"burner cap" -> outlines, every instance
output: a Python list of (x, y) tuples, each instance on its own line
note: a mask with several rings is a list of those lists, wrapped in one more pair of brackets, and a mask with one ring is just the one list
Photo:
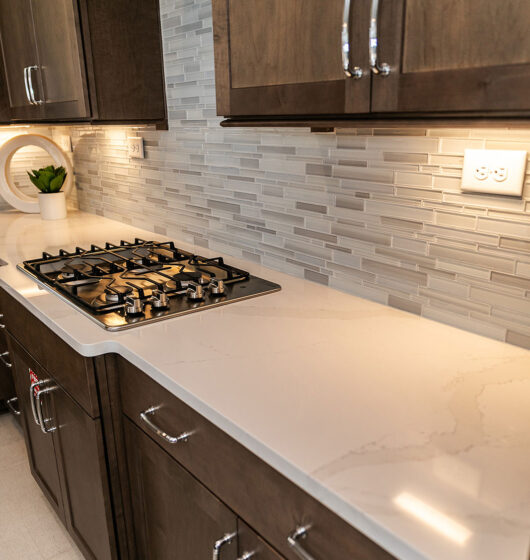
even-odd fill
[(94, 267), (86, 263), (69, 263), (64, 266), (60, 271), (63, 278), (67, 279), (74, 278), (76, 274), (87, 275), (91, 273)]
[(128, 286), (118, 286), (105, 289), (105, 301), (109, 303), (117, 303), (123, 301), (123, 299), (133, 291), (132, 287)]

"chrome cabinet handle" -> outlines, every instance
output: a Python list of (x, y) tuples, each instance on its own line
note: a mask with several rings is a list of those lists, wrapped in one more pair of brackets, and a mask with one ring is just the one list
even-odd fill
[(221, 552), (222, 547), (227, 544), (230, 544), (237, 535), (235, 531), (234, 533), (229, 533), (225, 534), (222, 538), (216, 541), (213, 548), (212, 560), (219, 560)]
[(343, 70), (347, 77), (351, 77), (355, 79), (360, 79), (363, 75), (363, 71), (359, 66), (350, 67), (350, 44), (349, 21), (350, 16), (351, 0), (344, 0), (343, 20), (341, 34), (341, 46)]
[(36, 99), (35, 97), (35, 93), (33, 85), (32, 75), (32, 71), (37, 69), (38, 71), (39, 67), (35, 65), (28, 67), (28, 73), (27, 71), (29, 87), (30, 95), (34, 105), (40, 105), (44, 103), (44, 101), (40, 99)]
[[(6, 327), (6, 325), (2, 323), (0, 323), (0, 329), (5, 329)], [(0, 314), (0, 320), (3, 320), (4, 318), (4, 314)]]
[(35, 104), (31, 97), (30, 91), (29, 80), (28, 75), (29, 67), (25, 67), (24, 70), (24, 82), (26, 94), (29, 103), (33, 105)]
[(186, 442), (193, 432), (183, 432), (176, 436), (171, 436), (165, 432), (155, 424), (149, 417), (153, 415), (161, 406), (154, 406), (140, 413), (140, 417), (142, 421), (146, 424), (149, 429), (168, 443), (175, 444), (181, 442)]
[(40, 389), (40, 385), (49, 383), (52, 380), (48, 379), (43, 380), (31, 383), (29, 390), (30, 392), (30, 402), (33, 416), (35, 424), (40, 427), (40, 424), (35, 403), (35, 387)]
[(0, 360), (4, 365), (4, 366), (8, 368), (12, 368), (12, 363), (5, 359), (9, 357), (9, 353), (10, 352), (6, 351), (2, 353), (0, 353)]
[(18, 398), (17, 397), (13, 397), (13, 398), (6, 400), (6, 404), (11, 413), (15, 415), (15, 416), (19, 416), (21, 415), (21, 411), (16, 409), (15, 406), (18, 402)]
[(249, 560), (249, 559), (254, 557), (257, 553), (257, 551), (253, 551), (249, 552), (244, 552), (242, 556), (241, 556), (236, 560)]
[(59, 387), (55, 386), (49, 387), (42, 389), (37, 393), (36, 400), (37, 416), (38, 414), (39, 423), (42, 432), (46, 434), (55, 431), (56, 427), (46, 428), (46, 423), (51, 421), (53, 418), (44, 418), (42, 408), (42, 397), (54, 391)]
[(298, 557), (302, 560), (315, 560), (313, 556), (306, 552), (300, 544), (299, 540), (306, 538), (309, 530), (311, 526), (299, 526), (292, 534), (287, 537), (287, 541), (289, 545), (293, 550)]
[(390, 74), (391, 70), (390, 66), (386, 63), (378, 63), (378, 28), (379, 0), (372, 0), (369, 33), (369, 50), (370, 66), (372, 73), (376, 75), (387, 76)]

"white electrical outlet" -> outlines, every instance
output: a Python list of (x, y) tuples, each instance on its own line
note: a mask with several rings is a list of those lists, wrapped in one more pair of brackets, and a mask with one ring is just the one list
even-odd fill
[(464, 163), (461, 187), (462, 191), (513, 196), (522, 196), (527, 156), (527, 151), (505, 150), (488, 150), (466, 149), (464, 156)]
[(130, 158), (137, 158), (144, 159), (144, 154), (143, 137), (128, 137), (128, 154)]

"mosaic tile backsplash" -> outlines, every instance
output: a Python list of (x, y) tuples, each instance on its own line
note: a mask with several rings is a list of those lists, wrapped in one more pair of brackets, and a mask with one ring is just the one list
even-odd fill
[[(530, 175), (521, 198), (464, 194), (459, 191), (464, 148), (530, 149), (530, 130), (440, 129), (364, 129), (340, 130), (333, 134), (313, 134), (305, 129), (222, 129), (216, 116), (211, 8), (209, 0), (161, 0), (161, 4), (170, 130), (161, 131), (114, 127), (80, 127), (71, 129), (80, 208), (252, 261), (350, 293), (530, 349)], [(145, 140), (145, 160), (131, 160), (127, 157), (126, 138), (139, 133)]]

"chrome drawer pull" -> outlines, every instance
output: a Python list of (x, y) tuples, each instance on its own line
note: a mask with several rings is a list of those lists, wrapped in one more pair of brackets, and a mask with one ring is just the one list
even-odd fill
[(149, 429), (165, 441), (171, 444), (175, 444), (181, 442), (186, 442), (193, 432), (184, 432), (176, 436), (171, 436), (153, 423), (153, 421), (148, 417), (153, 415), (161, 406), (154, 406), (140, 413), (140, 417), (142, 421), (146, 424)]
[(29, 388), (30, 394), (30, 400), (31, 408), (35, 424), (40, 427), (37, 411), (35, 403), (35, 389), (38, 388), (40, 389), (40, 385), (49, 383), (52, 380), (48, 379), (38, 381), (31, 383)]
[(15, 406), (18, 402), (18, 398), (17, 397), (13, 397), (13, 398), (6, 400), (6, 404), (11, 413), (16, 416), (20, 416), (21, 415), (21, 411), (16, 409)]
[[(0, 329), (5, 329), (6, 327), (6, 325), (2, 323), (0, 323)], [(4, 314), (0, 314), (0, 320), (3, 320), (4, 318)]]
[(390, 74), (391, 70), (390, 66), (386, 63), (378, 63), (378, 27), (379, 5), (379, 0), (372, 0), (369, 33), (369, 49), (370, 65), (372, 73), (376, 75), (387, 76)]
[(255, 556), (257, 553), (257, 551), (252, 551), (250, 552), (244, 552), (242, 556), (241, 556), (236, 560), (248, 560), (251, 558), (255, 557)]
[(2, 353), (0, 353), (0, 360), (3, 364), (4, 366), (8, 368), (12, 368), (12, 363), (7, 360), (6, 358), (9, 358), (9, 353), (10, 352), (6, 351)]
[(299, 542), (300, 539), (305, 539), (311, 526), (299, 526), (291, 535), (287, 537), (287, 541), (289, 545), (301, 560), (315, 560), (313, 556), (308, 553), (304, 550)]
[(356, 66), (352, 68), (350, 66), (350, 36), (349, 31), (350, 5), (350, 0), (344, 0), (343, 21), (341, 31), (341, 46), (343, 69), (347, 77), (352, 77), (355, 79), (360, 79), (363, 75), (363, 71), (360, 67)]
[(229, 533), (225, 534), (222, 538), (216, 541), (213, 548), (212, 560), (219, 560), (222, 547), (227, 544), (230, 544), (233, 540), (233, 539), (237, 537), (237, 533), (235, 532), (233, 533)]
[(46, 423), (51, 421), (52, 418), (43, 419), (42, 402), (42, 397), (47, 394), (52, 392), (58, 388), (57, 386), (53, 386), (42, 389), (37, 393), (36, 400), (36, 405), (39, 422), (40, 427), (42, 432), (46, 434), (55, 431), (56, 427), (46, 428)]

